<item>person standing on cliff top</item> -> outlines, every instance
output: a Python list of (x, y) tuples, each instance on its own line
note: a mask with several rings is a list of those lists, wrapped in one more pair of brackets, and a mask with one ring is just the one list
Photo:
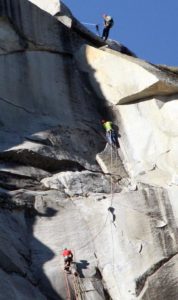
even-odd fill
[(109, 35), (110, 29), (113, 27), (114, 23), (113, 19), (112, 17), (105, 14), (103, 14), (104, 23), (104, 27), (102, 35), (102, 39), (107, 40), (107, 39)]

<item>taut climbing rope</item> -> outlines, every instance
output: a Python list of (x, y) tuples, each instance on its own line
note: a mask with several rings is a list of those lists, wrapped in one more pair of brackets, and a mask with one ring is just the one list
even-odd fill
[(65, 284), (66, 292), (66, 300), (71, 300), (71, 294), (68, 280), (67, 275), (64, 269), (63, 271)]

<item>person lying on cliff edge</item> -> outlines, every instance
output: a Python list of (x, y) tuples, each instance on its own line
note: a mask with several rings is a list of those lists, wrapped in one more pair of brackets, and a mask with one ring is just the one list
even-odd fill
[(73, 255), (72, 251), (66, 248), (65, 247), (62, 253), (62, 254), (64, 258), (64, 270), (68, 272), (70, 272), (70, 267), (73, 260)]
[(102, 39), (104, 39), (106, 41), (108, 38), (110, 30), (113, 26), (114, 24), (113, 18), (112, 17), (105, 14), (102, 15), (104, 16), (102, 16), (104, 20), (104, 26), (102, 34)]
[(108, 144), (112, 146), (113, 145), (117, 147), (118, 149), (119, 145), (119, 142), (118, 142), (116, 133), (114, 129), (113, 128), (113, 123), (110, 121), (102, 120), (101, 122), (103, 127), (105, 130), (106, 135), (106, 139), (108, 143)]

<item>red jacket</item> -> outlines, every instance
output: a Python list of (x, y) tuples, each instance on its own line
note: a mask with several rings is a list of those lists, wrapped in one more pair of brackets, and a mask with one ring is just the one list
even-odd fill
[(73, 256), (72, 252), (70, 251), (72, 250), (70, 250), (66, 249), (68, 250), (63, 250), (62, 254), (64, 257), (69, 256)]

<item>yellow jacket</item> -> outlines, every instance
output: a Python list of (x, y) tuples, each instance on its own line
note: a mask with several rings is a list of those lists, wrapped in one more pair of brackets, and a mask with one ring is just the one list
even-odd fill
[(106, 121), (103, 125), (104, 128), (107, 132), (112, 130), (112, 122), (108, 121)]

